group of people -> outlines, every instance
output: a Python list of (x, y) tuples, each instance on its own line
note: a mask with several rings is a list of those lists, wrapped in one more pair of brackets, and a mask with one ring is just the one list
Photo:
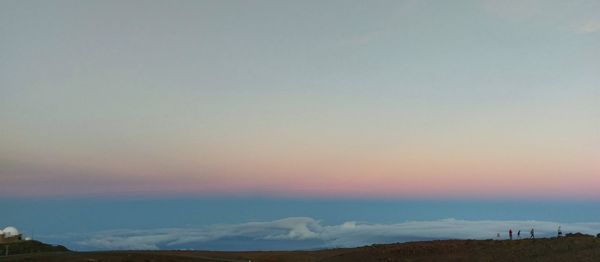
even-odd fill
[[(535, 233), (534, 228), (531, 228), (530, 233), (530, 237), (531, 239), (535, 238)], [(509, 229), (509, 239), (512, 240), (513, 238), (513, 233), (512, 229)], [(521, 230), (518, 230), (517, 234), (517, 238), (520, 239), (521, 237)], [(499, 238), (499, 234), (498, 232), (498, 236)]]
[[(530, 239), (534, 239), (535, 237), (535, 233), (534, 228), (531, 228), (530, 233)], [(560, 237), (564, 234), (562, 234), (561, 226), (558, 226), (558, 229), (557, 236)], [(513, 238), (513, 233), (512, 229), (509, 229), (509, 239), (512, 240)], [(517, 234), (517, 238), (520, 239), (521, 239), (521, 230), (518, 230)], [(500, 233), (499, 234), (498, 232), (497, 237), (500, 238)]]

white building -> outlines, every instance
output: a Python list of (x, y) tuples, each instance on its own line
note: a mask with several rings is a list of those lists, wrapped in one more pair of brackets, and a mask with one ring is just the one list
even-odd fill
[(22, 234), (14, 227), (10, 227), (10, 226), (0, 230), (0, 244), (5, 243), (10, 243), (15, 242), (22, 241)]

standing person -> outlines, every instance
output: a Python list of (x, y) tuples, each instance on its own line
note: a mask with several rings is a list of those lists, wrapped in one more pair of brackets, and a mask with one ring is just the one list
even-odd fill
[(518, 239), (520, 239), (521, 230), (518, 230), (517, 237), (518, 235)]
[(531, 239), (535, 238), (534, 233), (534, 228), (532, 228), (530, 232), (530, 237)]
[(561, 237), (562, 236), (562, 232), (560, 224), (558, 227), (558, 237)]
[(512, 229), (509, 229), (509, 239), (512, 240), (513, 238), (513, 236)]

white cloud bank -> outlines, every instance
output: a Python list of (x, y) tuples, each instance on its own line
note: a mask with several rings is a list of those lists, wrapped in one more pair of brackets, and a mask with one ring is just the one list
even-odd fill
[[(174, 249), (184, 246), (201, 246), (208, 243), (230, 239), (245, 239), (250, 244), (244, 249), (252, 249), (251, 242), (256, 241), (287, 241), (292, 243), (288, 249), (295, 249), (293, 243), (297, 241), (315, 241), (315, 248), (326, 247), (349, 247), (365, 245), (376, 243), (399, 242), (428, 239), (487, 239), (494, 238), (498, 232), (506, 239), (508, 229), (512, 227), (515, 237), (518, 230), (522, 230), (521, 237), (529, 237), (529, 230), (533, 227), (536, 231), (536, 237), (555, 236), (559, 223), (544, 221), (499, 221), (489, 220), (473, 221), (450, 219), (446, 219), (431, 221), (414, 221), (390, 224), (377, 224), (350, 222), (337, 225), (324, 225), (315, 219), (307, 217), (295, 217), (266, 222), (255, 222), (225, 225), (216, 225), (193, 228), (167, 228), (147, 230), (117, 230), (94, 233), (77, 243), (91, 249)], [(561, 225), (564, 232), (579, 232), (593, 234), (600, 232), (600, 223), (565, 223)]]

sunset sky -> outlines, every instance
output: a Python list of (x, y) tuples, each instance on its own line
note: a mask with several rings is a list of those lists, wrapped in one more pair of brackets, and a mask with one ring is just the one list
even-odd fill
[(600, 198), (600, 2), (594, 1), (480, 1), (163, 1), (1, 1), (0, 6), (0, 179), (0, 196), (157, 195), (262, 195), (342, 197), (469, 197)]
[[(0, 2), (0, 207), (4, 212), (0, 226), (15, 225), (44, 240), (67, 245), (79, 250), (156, 248), (265, 249), (311, 248), (451, 237), (486, 238), (510, 225), (514, 228), (538, 227), (542, 236), (562, 222), (565, 230), (600, 231), (597, 208), (600, 196), (600, 1), (573, 0), (387, 1), (234, 1), (36, 1), (4, 0)], [(449, 229), (442, 234), (425, 230), (435, 226)], [(253, 244), (232, 246), (228, 239)], [(274, 246), (273, 235), (283, 241)]]

